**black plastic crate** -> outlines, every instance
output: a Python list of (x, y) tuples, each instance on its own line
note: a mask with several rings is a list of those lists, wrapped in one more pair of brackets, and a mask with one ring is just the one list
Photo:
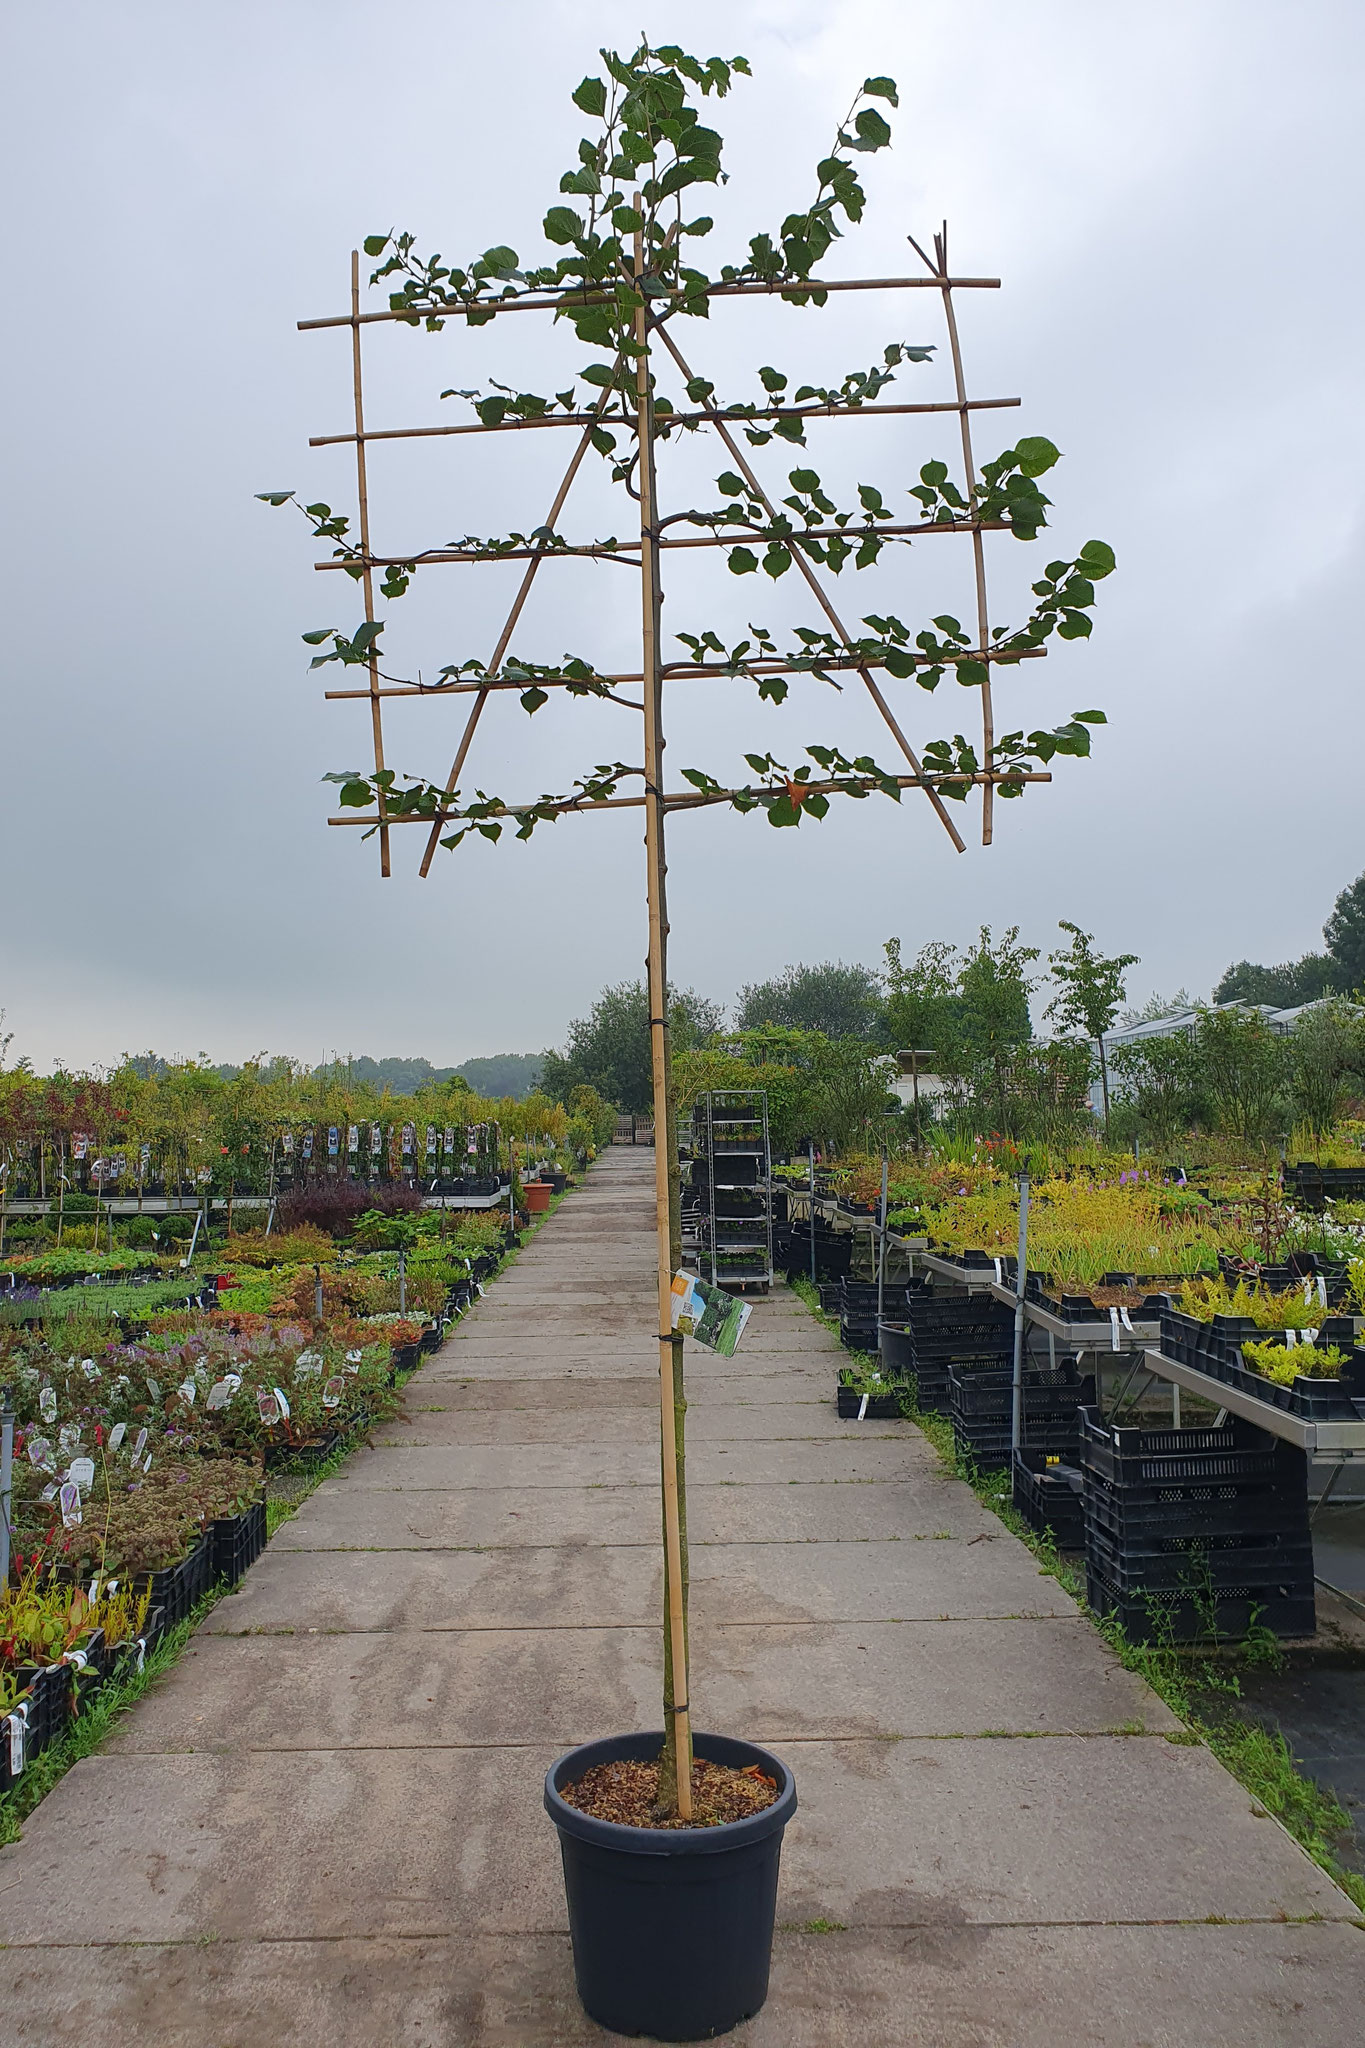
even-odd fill
[(1085, 1547), (1089, 1566), (1113, 1588), (1124, 1595), (1140, 1592), (1187, 1592), (1193, 1597), (1205, 1592), (1273, 1591), (1277, 1597), (1297, 1597), (1313, 1586), (1313, 1549), (1309, 1537), (1279, 1541), (1226, 1537), (1169, 1539), (1169, 1547), (1136, 1548), (1114, 1545), (1088, 1516)]
[(1113, 1487), (1087, 1468), (1085, 1475), (1086, 1514), (1115, 1541), (1141, 1545), (1147, 1541), (1201, 1538), (1254, 1536), (1259, 1532), (1278, 1533), (1307, 1527), (1306, 1457), (1287, 1445), (1286, 1450), (1298, 1460), (1298, 1473), (1287, 1472), (1283, 1479), (1150, 1487)]
[(71, 1668), (60, 1663), (47, 1667), (28, 1665), (18, 1667), (15, 1676), (20, 1687), (27, 1686), (29, 1692), (26, 1734), (26, 1757), (31, 1760), (60, 1738), (67, 1726), (72, 1692)]
[(184, 1558), (175, 1565), (137, 1575), (137, 1586), (150, 1585), (152, 1606), (163, 1608), (163, 1631), (174, 1627), (187, 1618), (192, 1609), (208, 1590), (212, 1581), (213, 1538), (207, 1532)]
[(1285, 1469), (1284, 1453), (1294, 1449), (1238, 1416), (1223, 1424), (1174, 1429), (1101, 1423), (1095, 1411), (1083, 1408), (1080, 1419), (1081, 1460), (1086, 1469), (1114, 1486), (1162, 1487), (1198, 1484), (1227, 1485), (1243, 1479), (1272, 1480)]
[[(900, 1418), (901, 1410), (899, 1395), (895, 1391), (870, 1395), (865, 1419), (887, 1420)], [(858, 1419), (862, 1397), (855, 1389), (840, 1384), (837, 1388), (836, 1403), (838, 1416), (842, 1419)]]
[(212, 1575), (215, 1580), (226, 1579), (229, 1585), (235, 1585), (264, 1549), (266, 1540), (266, 1503), (261, 1499), (239, 1515), (217, 1518), (209, 1525), (212, 1544)]
[(1181, 1593), (1143, 1591), (1125, 1594), (1087, 1564), (1087, 1600), (1097, 1613), (1114, 1617), (1132, 1642), (1191, 1642), (1210, 1639), (1241, 1640), (1255, 1624), (1285, 1638), (1311, 1636), (1316, 1630), (1315, 1598), (1311, 1577), (1305, 1589), (1285, 1595), (1266, 1589), (1245, 1589), (1215, 1595), (1211, 1601)]
[(906, 1298), (910, 1325), (917, 1337), (932, 1338), (949, 1336), (963, 1330), (989, 1329), (1013, 1330), (1014, 1311), (1011, 1305), (998, 1301), (991, 1295), (962, 1288), (932, 1293), (911, 1290)]
[(1030, 1527), (1041, 1533), (1050, 1530), (1059, 1549), (1083, 1549), (1085, 1542), (1085, 1524), (1078, 1482), (1081, 1476), (1077, 1466), (1056, 1463), (1056, 1454), (1027, 1447), (1014, 1451), (1012, 1463), (1012, 1503)]

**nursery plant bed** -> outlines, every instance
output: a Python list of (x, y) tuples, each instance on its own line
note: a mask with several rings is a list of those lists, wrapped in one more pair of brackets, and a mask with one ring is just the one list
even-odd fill
[(1271, 1380), (1245, 1366), (1242, 1350), (1243, 1342), (1285, 1343), (1286, 1332), (1259, 1328), (1249, 1318), (1219, 1316), (1206, 1323), (1168, 1306), (1161, 1317), (1161, 1348), (1164, 1355), (1236, 1390), (1241, 1394), (1306, 1421), (1365, 1421), (1365, 1352), (1356, 1348), (1354, 1318), (1325, 1317), (1318, 1333), (1317, 1349), (1333, 1344), (1351, 1351), (1348, 1372), (1335, 1380), (1303, 1375), (1287, 1386)]
[(342, 1432), (335, 1429), (321, 1433), (304, 1444), (274, 1443), (265, 1445), (264, 1464), (267, 1472), (289, 1466), (305, 1470), (314, 1468), (332, 1456), (342, 1442)]

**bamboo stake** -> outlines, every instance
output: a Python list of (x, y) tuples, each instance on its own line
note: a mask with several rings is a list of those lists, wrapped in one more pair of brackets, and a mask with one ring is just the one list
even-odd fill
[[(649, 932), (648, 985), (654, 1114), (661, 1451), (668, 1629), (671, 1654), (671, 1707), (675, 1744), (677, 1809), (683, 1821), (692, 1818), (692, 1752), (673, 1361), (670, 1153), (672, 1139), (668, 1092), (666, 941), (664, 910), (664, 844), (662, 678), (660, 659), (661, 603), (657, 526), (658, 520), (647, 307), (641, 291), (635, 317), (638, 478), (641, 523), (643, 719), (646, 775), (645, 834)], [(643, 225), (636, 225), (633, 264), (638, 292), (644, 275)]]
[[(725, 409), (725, 416), (742, 425), (747, 420), (787, 418), (814, 419), (875, 414), (927, 414), (957, 412), (965, 407), (970, 410), (1018, 408), (1022, 401), (1017, 398), (858, 405), (833, 403), (801, 406), (758, 408), (753, 410)], [(496, 433), (594, 424), (597, 414), (563, 413), (530, 418), (506, 419), (494, 424), (475, 422), (390, 430), (369, 430), (362, 437), (367, 441), (444, 437), (455, 435)], [(318, 447), (350, 443), (358, 437), (354, 433), (309, 437), (309, 447)], [(671, 413), (669, 426), (686, 426), (710, 420), (707, 412)]]
[[(969, 415), (965, 407), (965, 380), (951, 284), (947, 270), (947, 222), (934, 240), (937, 263), (929, 266), (940, 282), (960, 411), (960, 430), (969, 504), (975, 514), (978, 500)], [(973, 526), (973, 546), (978, 624), (978, 646), (985, 649), (989, 641), (989, 628), (984, 547), (980, 523)], [(990, 672), (981, 687), (984, 766), (991, 767), (994, 745), (994, 722)], [(993, 786), (988, 784), (983, 795), (982, 843), (989, 846), (993, 839)], [(929, 261), (922, 250), (909, 238), (927, 266)]]
[[(939, 279), (912, 277), (844, 280), (811, 280), (803, 283), (763, 282), (708, 286), (706, 296), (777, 295), (933, 287)], [(301, 320), (296, 323), (298, 332), (399, 320), (414, 325), (428, 318), (466, 317), (468, 308), (457, 303), (429, 309), (386, 310)], [(547, 311), (558, 313), (571, 307), (616, 303), (610, 294), (586, 292), (579, 288), (569, 288), (557, 296), (511, 298), (507, 300), (482, 300), (476, 303), (480, 313), (502, 314), (512, 312)], [(1000, 289), (1000, 278), (951, 279), (954, 288)]]
[[(922, 765), (903, 733), (869, 668), (862, 666), (858, 671), (869, 693), (915, 774), (922, 777)], [(799, 549), (793, 548), (790, 553), (817, 602), (846, 646), (852, 646), (852, 638), (834, 608), (813, 568)], [(716, 421), (717, 430), (728, 451), (756, 497), (775, 518), (774, 508), (727, 426), (721, 421)], [(965, 846), (935, 789), (926, 781), (925, 786), (932, 804), (959, 853), (965, 852)], [(690, 380), (692, 374), (671, 336), (661, 327), (662, 337), (684, 378)]]
[[(580, 467), (591, 444), (592, 433), (611, 395), (609, 386), (603, 393), (591, 422), (585, 429), (560, 485), (544, 524), (552, 529)], [(544, 551), (529, 562), (489, 663), (490, 669), (495, 671), (502, 661), (532, 586)], [(448, 793), (455, 790), (488, 696), (486, 686), (478, 693), (445, 785)], [(419, 871), (420, 878), (426, 878), (439, 841), (440, 831), (449, 814), (439, 814), (433, 825)]]
[[(361, 342), (359, 320), (359, 252), (354, 250), (351, 255), (352, 355), (360, 542), (364, 560), (363, 583), (366, 622), (374, 620), (362, 387)], [(372, 647), (368, 662), (372, 716), (373, 753), (376, 777), (384, 770), (384, 762), (377, 654)], [(379, 795), (381, 878), (390, 877), (390, 849), (383, 792)]]

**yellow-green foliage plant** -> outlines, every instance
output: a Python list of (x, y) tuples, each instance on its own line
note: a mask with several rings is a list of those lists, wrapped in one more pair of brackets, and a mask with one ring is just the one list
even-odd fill
[(1320, 1326), (1324, 1312), (1316, 1296), (1306, 1303), (1301, 1290), (1294, 1287), (1281, 1293), (1260, 1290), (1239, 1279), (1234, 1287), (1220, 1275), (1202, 1275), (1184, 1283), (1176, 1304), (1185, 1313), (1201, 1321), (1211, 1321), (1216, 1314), (1247, 1318), (1263, 1329), (1302, 1329)]
[(1318, 1348), (1310, 1344), (1290, 1346), (1268, 1342), (1249, 1342), (1242, 1345), (1243, 1360), (1257, 1374), (1280, 1385), (1291, 1386), (1298, 1377), (1335, 1378), (1347, 1360), (1344, 1352), (1332, 1345)]

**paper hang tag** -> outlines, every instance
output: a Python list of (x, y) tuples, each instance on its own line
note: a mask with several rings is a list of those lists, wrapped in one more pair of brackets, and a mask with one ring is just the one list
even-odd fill
[(25, 1767), (26, 1734), (28, 1711), (28, 1701), (21, 1701), (12, 1709), (8, 1718), (9, 1766), (11, 1775), (16, 1777), (22, 1773)]
[(1111, 1330), (1111, 1351), (1118, 1352), (1121, 1348), (1120, 1338), (1119, 1334), (1120, 1327), (1118, 1310), (1112, 1306), (1109, 1311)]
[(327, 1380), (323, 1388), (322, 1399), (324, 1408), (333, 1409), (339, 1406), (344, 1390), (344, 1377), (335, 1374)]
[(60, 1510), (64, 1527), (71, 1528), (79, 1526), (82, 1522), (79, 1489), (74, 1482), (68, 1481), (61, 1486), (59, 1498)]
[(55, 1390), (49, 1386), (45, 1386), (40, 1390), (39, 1401), (40, 1413), (43, 1420), (50, 1423), (55, 1421), (57, 1413), (57, 1398)]
[(79, 1487), (88, 1490), (93, 1484), (95, 1473), (95, 1462), (88, 1457), (78, 1457), (71, 1462), (67, 1477)]
[(126, 1423), (121, 1421), (113, 1427), (110, 1433), (107, 1448), (108, 1452), (111, 1456), (118, 1451), (124, 1439), (126, 1432)]

